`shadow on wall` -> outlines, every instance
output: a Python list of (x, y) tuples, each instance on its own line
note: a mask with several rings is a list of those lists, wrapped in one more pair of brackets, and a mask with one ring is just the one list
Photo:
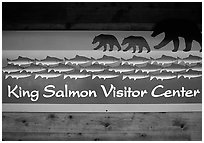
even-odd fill
[(132, 47), (133, 49), (133, 53), (137, 52), (136, 51), (137, 46), (139, 49), (138, 53), (141, 53), (143, 51), (143, 47), (145, 47), (147, 49), (147, 53), (151, 52), (150, 51), (150, 48), (146, 40), (144, 40), (146, 39), (140, 36), (131, 36), (124, 38), (124, 39), (121, 45), (125, 45), (128, 44), (127, 48), (126, 48), (122, 51), (127, 51), (131, 49)]
[(93, 49), (96, 50), (97, 50), (101, 48), (102, 47), (104, 47), (104, 50), (102, 51), (106, 51), (107, 49), (107, 45), (111, 46), (110, 47), (109, 51), (113, 51), (113, 47), (116, 46), (118, 49), (119, 52), (121, 49), (121, 47), (116, 37), (112, 35), (109, 35), (101, 34), (99, 35), (94, 37), (92, 44), (94, 44), (98, 42), (99, 42), (99, 45), (95, 48)]
[(162, 41), (162, 42), (155, 46), (154, 47), (155, 49), (159, 49), (163, 47), (169, 43), (169, 42), (173, 41), (174, 47), (175, 48), (171, 51), (174, 52), (178, 51), (179, 45), (179, 37), (183, 37), (185, 40), (186, 47), (183, 51), (187, 52), (191, 50), (193, 40), (198, 41), (201, 47), (200, 53), (202, 50), (202, 36), (201, 32), (197, 26), (196, 24), (191, 21), (187, 20), (175, 19), (166, 19), (168, 20), (164, 20), (156, 24), (154, 28), (153, 27), (153, 32), (150, 36), (155, 37), (160, 34), (164, 32), (165, 33), (165, 37)]
[[(118, 49), (119, 52), (121, 49), (121, 47), (116, 37), (112, 35), (102, 34), (99, 35), (94, 37), (92, 44), (94, 44), (98, 42), (99, 43), (98, 46), (93, 49), (96, 50), (97, 50), (103, 47), (104, 47), (104, 50), (102, 51), (106, 51), (107, 49), (108, 44), (110, 48), (109, 51), (113, 51), (114, 46), (116, 46)], [(133, 53), (137, 52), (136, 51), (136, 48), (140, 48), (139, 49), (138, 53), (141, 53), (143, 51), (143, 47), (145, 47), (147, 49), (147, 53), (150, 52), (150, 48), (147, 42), (143, 37), (139, 36), (131, 36), (124, 38), (122, 44), (121, 44), (122, 46), (128, 44), (128, 46), (122, 51), (127, 51), (131, 49), (132, 47), (133, 49)]]
[[(179, 37), (184, 37), (185, 41), (186, 48), (182, 51), (187, 52), (191, 51), (192, 45), (193, 40), (197, 41), (200, 45), (201, 49), (200, 48), (200, 52), (202, 52), (202, 36), (201, 32), (196, 24), (191, 21), (187, 20), (177, 19), (168, 19), (157, 23), (153, 28), (153, 32), (150, 36), (155, 37), (161, 34), (161, 33), (165, 33), (165, 37), (159, 44), (154, 46), (155, 49), (160, 49), (165, 46), (170, 42), (173, 41), (174, 47), (175, 48), (171, 51), (173, 52), (177, 52), (179, 48)], [(149, 46), (147, 42), (143, 37), (139, 36), (135, 36), (131, 35), (131, 36), (124, 38), (122, 43), (120, 44), (123, 46), (127, 44), (129, 45), (122, 51), (127, 51), (133, 48), (133, 53), (135, 53), (137, 48), (139, 49), (138, 53), (142, 53), (144, 46), (147, 50), (147, 53), (151, 51)], [(97, 50), (104, 46), (104, 51), (108, 50), (107, 49), (107, 45), (111, 46), (110, 47), (109, 51), (113, 51), (113, 47), (116, 46), (120, 52), (121, 48), (121, 47), (117, 39), (114, 35), (110, 35), (100, 34), (94, 38), (92, 44), (99, 42), (99, 45), (93, 50)]]

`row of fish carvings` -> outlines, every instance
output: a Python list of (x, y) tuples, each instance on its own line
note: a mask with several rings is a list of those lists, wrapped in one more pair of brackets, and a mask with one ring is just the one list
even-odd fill
[(122, 77), (122, 80), (126, 79), (126, 78), (135, 80), (142, 79), (150, 78), (150, 80), (153, 80), (154, 78), (158, 80), (162, 80), (173, 79), (177, 78), (177, 79), (181, 77), (189, 79), (193, 78), (197, 78), (202, 76), (202, 72), (198, 71), (194, 71), (190, 69), (186, 72), (178, 72), (174, 73), (165, 71), (159, 72), (154, 72), (148, 73), (140, 71), (136, 72), (127, 72), (122, 74), (112, 71), (104, 70), (106, 71), (98, 72), (92, 72), (94, 73), (86, 72), (87, 71), (80, 72), (76, 70), (74, 70), (70, 72), (53, 72), (55, 71), (47, 72), (38, 72), (34, 73), (24, 72), (26, 71), (21, 72), (5, 73), (5, 79), (8, 79), (9, 77), (13, 78), (18, 79), (34, 76), (35, 80), (36, 79), (39, 77), (43, 78), (48, 79), (56, 78), (61, 76), (65, 79), (69, 77), (71, 79), (81, 79), (90, 77), (93, 79), (97, 78), (98, 77), (100, 79), (111, 79), (119, 77)]
[[(18, 79), (32, 76), (33, 72), (35, 75), (35, 79), (39, 77), (48, 79), (58, 77), (63, 75), (65, 80), (67, 77), (75, 79), (91, 77), (91, 75), (93, 80), (97, 77), (102, 79), (115, 78), (121, 76), (123, 80), (127, 78), (135, 80), (139, 79), (150, 78), (150, 80), (154, 79), (161, 80), (169, 79), (178, 78), (182, 77), (192, 79), (190, 78), (202, 77), (202, 69), (201, 58), (196, 56), (192, 56), (190, 55), (188, 59), (184, 62), (184, 58), (182, 62), (187, 63), (190, 66), (185, 65), (180, 65), (178, 61), (174, 61), (168, 62), (164, 60), (166, 62), (161, 64), (153, 62), (142, 60), (141, 59), (139, 63), (137, 60), (133, 63), (123, 62), (116, 66), (108, 66), (116, 62), (105, 60), (102, 66), (102, 62), (97, 62), (92, 64), (88, 66), (81, 66), (86, 63), (81, 63), (81, 60), (69, 60), (74, 62), (67, 62), (65, 58), (65, 62), (55, 63), (55, 65), (53, 61), (58, 58), (50, 57), (45, 58), (54, 60), (44, 60), (32, 62), (24, 62), (30, 60), (29, 58), (21, 57), (15, 60), (7, 60), (8, 64), (6, 67), (3, 67), (3, 71), (6, 79), (10, 77)], [(144, 57), (137, 57), (135, 56), (131, 59), (142, 58)], [(83, 58), (80, 56), (76, 56), (75, 59)], [(112, 57), (106, 56), (102, 57), (110, 59)], [(164, 58), (169, 56), (162, 56), (160, 59)], [(163, 65), (168, 64), (168, 67)], [(191, 67), (191, 64), (196, 64)]]
[(202, 62), (202, 58), (198, 56), (189, 55), (187, 58), (184, 58), (182, 59), (178, 57), (177, 58), (169, 56), (163, 55), (159, 58), (155, 59), (151, 58), (150, 59), (143, 57), (133, 56), (132, 58), (128, 59), (127, 60), (122, 58), (120, 59), (115, 57), (109, 56), (104, 55), (102, 58), (97, 59), (80, 56), (76, 55), (75, 57), (71, 59), (66, 59), (68, 58), (61, 59), (54, 57), (47, 56), (45, 59), (41, 60), (35, 59), (36, 60), (25, 57), (21, 57), (20, 55), (17, 59), (13, 60), (7, 59), (8, 64), (12, 64), (21, 66), (24, 65), (28, 65), (32, 63), (38, 65), (43, 65), (48, 66), (55, 65), (61, 63), (65, 64), (65, 65), (69, 64), (76, 65), (81, 65), (89, 63), (93, 64), (96, 63), (104, 65), (108, 65), (120, 62), (122, 64), (137, 65), (149, 63), (153, 64), (154, 63), (163, 65), (168, 64), (175, 63), (182, 64), (191, 64), (200, 63)]

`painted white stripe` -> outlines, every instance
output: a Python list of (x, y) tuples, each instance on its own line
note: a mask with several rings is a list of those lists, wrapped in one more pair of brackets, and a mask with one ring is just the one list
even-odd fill
[(202, 111), (202, 104), (2, 104), (2, 111), (5, 112), (191, 112)]

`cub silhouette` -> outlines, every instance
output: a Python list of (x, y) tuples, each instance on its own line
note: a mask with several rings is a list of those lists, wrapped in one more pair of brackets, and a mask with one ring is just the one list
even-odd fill
[[(179, 47), (179, 41), (178, 37), (183, 37), (185, 40), (186, 47), (183, 51), (187, 52), (191, 50), (192, 45), (192, 41), (195, 40), (202, 46), (202, 35), (199, 29), (196, 24), (191, 21), (187, 20), (175, 19), (169, 19), (160, 22), (154, 26), (156, 27), (153, 28), (153, 32), (150, 36), (155, 37), (160, 34), (164, 32), (165, 33), (165, 37), (162, 41), (162, 42), (155, 46), (154, 47), (155, 49), (159, 49), (163, 47), (169, 43), (169, 42), (173, 41), (174, 47), (175, 48), (171, 51), (175, 52), (178, 51)], [(200, 53), (202, 50), (201, 48)]]
[(94, 37), (92, 44), (94, 44), (98, 42), (99, 42), (99, 45), (95, 48), (93, 49), (96, 50), (97, 50), (101, 48), (102, 47), (104, 47), (104, 50), (102, 51), (106, 51), (107, 50), (107, 46), (108, 44), (110, 48), (109, 51), (113, 51), (113, 47), (116, 46), (118, 49), (119, 52), (121, 49), (121, 47), (118, 41), (115, 36), (111, 35), (100, 34), (100, 35)]
[(140, 54), (143, 50), (143, 46), (144, 47), (147, 49), (147, 53), (150, 52), (150, 48), (147, 42), (143, 37), (139, 36), (131, 36), (124, 38), (124, 39), (121, 45), (124, 45), (129, 44), (126, 49), (125, 49), (122, 51), (127, 51), (132, 48), (133, 48), (133, 52), (131, 53), (135, 53), (136, 51), (136, 46), (140, 47), (139, 48), (138, 54), (139, 52)]

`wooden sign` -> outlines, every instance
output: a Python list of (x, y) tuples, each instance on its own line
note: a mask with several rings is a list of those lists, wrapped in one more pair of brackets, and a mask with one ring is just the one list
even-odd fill
[(198, 39), (189, 44), (187, 40), (180, 38), (178, 40), (170, 39), (163, 33), (148, 31), (76, 31), (58, 32), (50, 31), (10, 32), (3, 32), (3, 48), (2, 59), (3, 63), (2, 86), (2, 92), (3, 112), (176, 112), (201, 111), (202, 105), (202, 60), (201, 47)]

